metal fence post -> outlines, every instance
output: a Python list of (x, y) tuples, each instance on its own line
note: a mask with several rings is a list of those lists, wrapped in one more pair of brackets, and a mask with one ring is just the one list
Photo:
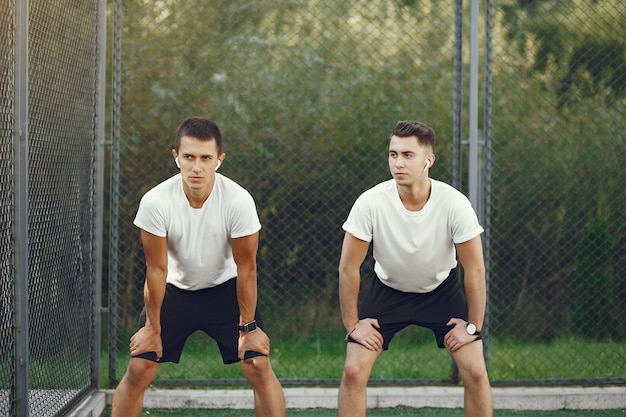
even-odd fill
[(14, 380), (11, 387), (14, 401), (12, 411), (15, 417), (25, 417), (29, 416), (28, 393), (29, 330), (28, 321), (28, 282), (29, 278), (28, 245), (28, 147), (29, 143), (28, 108), (28, 40), (29, 4), (28, 0), (19, 0), (16, 5), (15, 76), (16, 91), (15, 96), (15, 166), (15, 232), (15, 331)]

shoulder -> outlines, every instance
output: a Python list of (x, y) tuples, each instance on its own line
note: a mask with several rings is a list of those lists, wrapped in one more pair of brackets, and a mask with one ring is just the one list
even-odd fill
[(216, 186), (222, 190), (227, 196), (233, 197), (252, 198), (252, 195), (245, 188), (235, 181), (221, 174), (216, 173)]
[(397, 192), (395, 185), (395, 180), (391, 179), (380, 183), (365, 191), (357, 198), (356, 202), (360, 204), (379, 204), (388, 201), (388, 196), (392, 195), (393, 192)]
[(442, 202), (455, 203), (460, 203), (462, 204), (469, 203), (469, 199), (460, 191), (448, 184), (442, 181), (431, 178), (432, 190), (433, 190), (432, 195), (436, 196), (438, 200)]
[(172, 196), (176, 191), (182, 189), (180, 173), (160, 183), (145, 193), (141, 200), (141, 205), (154, 205), (156, 204), (161, 205), (165, 201), (172, 200), (167, 197)]
[(256, 204), (250, 192), (242, 186), (233, 180), (220, 174), (216, 174), (216, 185), (214, 189), (218, 194), (218, 198), (223, 207), (228, 207), (233, 210), (239, 211), (240, 210), (254, 210), (256, 213)]

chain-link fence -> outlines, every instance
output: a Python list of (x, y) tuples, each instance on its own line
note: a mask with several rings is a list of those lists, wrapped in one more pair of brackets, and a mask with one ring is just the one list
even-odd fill
[(84, 393), (99, 382), (94, 370), (100, 361), (94, 301), (99, 293), (96, 278), (99, 274), (96, 259), (96, 172), (97, 139), (98, 113), (104, 113), (98, 88), (100, 54), (99, 41), (105, 34), (100, 20), (105, 9), (98, 0), (89, 2), (33, 0), (27, 2), (1, 0), (0, 5), (1, 102), (0, 111), (0, 172), (0, 215), (1, 221), (0, 259), (2, 264), (0, 280), (0, 414), (8, 416), (59, 416), (80, 400)]
[[(489, 271), (489, 303), (486, 329), (490, 375), (494, 382), (625, 381), (625, 326), (618, 318), (625, 314), (623, 246), (625, 235), (623, 179), (625, 87), (624, 6), (621, 1), (505, 1), (480, 3), (480, 56), (472, 56), (468, 43), (471, 25), (470, 2), (423, 0), (151, 1), (115, 1), (112, 6), (113, 138), (109, 261), (109, 381), (114, 386), (128, 363), (128, 341), (143, 303), (144, 264), (138, 230), (131, 224), (142, 194), (176, 172), (170, 152), (175, 128), (186, 116), (199, 115), (214, 119), (224, 130), (227, 158), (220, 171), (243, 185), (254, 195), (263, 227), (259, 251), (259, 302), (273, 347), (271, 356), (277, 376), (285, 383), (335, 383), (341, 374), (345, 349), (337, 295), (337, 267), (343, 235), (341, 227), (355, 198), (364, 190), (390, 176), (386, 169), (388, 134), (398, 119), (422, 119), (437, 131), (437, 161), (430, 174), (467, 191), (467, 178), (480, 172), (481, 198), (478, 205), (487, 230), (484, 240)], [(430, 382), (455, 378), (447, 353), (437, 350), (429, 332), (414, 328), (398, 335), (374, 368), (372, 382)], [(162, 365), (157, 383), (234, 383), (243, 380), (238, 366), (222, 367), (218, 353), (206, 336), (197, 334), (189, 342), (179, 366)], [(469, 173), (465, 140), (472, 115), (466, 103), (480, 106), (481, 165)], [(480, 59), (481, 87), (476, 101), (469, 92), (472, 59)], [(362, 269), (365, 288), (372, 277), (371, 258)]]
[[(13, 242), (12, 236), (14, 216), (13, 198), (14, 193), (13, 189), (14, 179), (12, 159), (13, 149), (14, 125), (11, 121), (14, 113), (15, 100), (14, 75), (11, 67), (12, 61), (9, 57), (13, 56), (14, 32), (3, 33), (0, 37), (0, 74), (5, 74), (0, 79), (0, 116), (1, 120), (0, 141), (0, 276), (0, 377), (2, 393), (0, 400), (0, 411), (9, 411), (11, 404), (9, 396), (4, 393), (14, 379), (16, 363), (11, 359), (15, 345), (13, 327), (15, 320), (13, 282), (14, 278), (11, 272), (14, 257)], [(14, 18), (14, 2), (9, 0), (0, 0), (0, 27), (10, 27)]]
[[(626, 243), (626, 202), (624, 158), (626, 151), (626, 43), (623, 36), (626, 23), (626, 3), (619, 1), (582, 1), (569, 2), (555, 1), (504, 2), (496, 8), (494, 42), (492, 142), (494, 165), (491, 194), (492, 248), (490, 294), (490, 330), (494, 340), (492, 365), (501, 366), (504, 377), (516, 367), (526, 368), (520, 378), (533, 378), (539, 367), (550, 367), (550, 378), (625, 378), (624, 361), (606, 349), (611, 340), (622, 342), (617, 352), (624, 358), (623, 340), (626, 335), (626, 279), (623, 247)], [(521, 339), (528, 348), (510, 358), (500, 360), (496, 350)], [(556, 343), (565, 366), (540, 359)], [(585, 368), (567, 365), (579, 361), (581, 353), (587, 358)], [(599, 363), (612, 363), (616, 366), (598, 373)], [(540, 353), (535, 360), (526, 361), (529, 352)]]

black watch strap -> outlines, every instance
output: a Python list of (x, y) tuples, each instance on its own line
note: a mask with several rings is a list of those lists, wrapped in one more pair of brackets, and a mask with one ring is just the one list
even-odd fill
[(256, 321), (254, 320), (250, 322), (243, 325), (239, 325), (238, 327), (239, 331), (241, 331), (245, 333), (248, 333), (256, 330), (257, 328)]

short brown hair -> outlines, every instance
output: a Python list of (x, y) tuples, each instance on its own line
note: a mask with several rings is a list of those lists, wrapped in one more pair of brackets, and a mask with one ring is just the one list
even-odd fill
[(417, 121), (399, 121), (394, 127), (390, 136), (407, 137), (414, 136), (418, 138), (418, 144), (425, 146), (430, 146), (434, 152), (435, 138), (435, 133), (432, 128), (424, 123)]
[(200, 140), (207, 140), (205, 141), (215, 140), (218, 154), (222, 154), (222, 134), (217, 124), (208, 119), (199, 117), (192, 117), (183, 121), (176, 131), (176, 139), (174, 149), (178, 152), (179, 150), (181, 138), (187, 136)]

